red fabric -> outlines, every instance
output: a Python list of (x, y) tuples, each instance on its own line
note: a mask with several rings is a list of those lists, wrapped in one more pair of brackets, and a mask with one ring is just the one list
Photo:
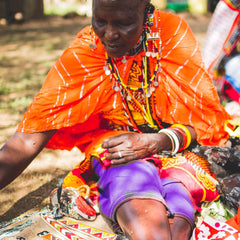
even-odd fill
[(216, 188), (216, 180), (214, 180), (214, 175), (211, 171), (207, 160), (195, 154), (190, 152), (186, 152), (182, 156), (178, 156), (175, 158), (168, 157), (164, 157), (160, 158), (162, 162), (162, 168), (160, 174), (161, 178), (169, 178), (182, 183), (189, 192), (193, 200), (193, 204), (200, 212), (201, 210), (199, 207), (201, 202), (208, 202), (217, 200), (219, 198), (219, 194)]
[(91, 216), (95, 216), (97, 214), (95, 210), (88, 204), (87, 204), (85, 200), (82, 196), (78, 196), (75, 201), (75, 203), (77, 207), (79, 210), (80, 211), (87, 215)]
[(226, 80), (225, 80), (222, 91), (222, 94), (227, 96), (234, 101), (238, 102), (239, 104), (240, 100), (240, 93), (233, 87), (231, 83), (230, 83)]

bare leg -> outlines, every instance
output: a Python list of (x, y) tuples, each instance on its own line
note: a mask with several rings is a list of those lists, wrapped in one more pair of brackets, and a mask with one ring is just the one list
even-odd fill
[(174, 216), (173, 222), (170, 224), (171, 228), (172, 240), (180, 240), (178, 239), (185, 240), (189, 240), (190, 238), (192, 229), (190, 224), (184, 217), (178, 216)]
[(135, 240), (170, 240), (171, 238), (169, 221), (168, 221), (166, 209), (164, 205), (160, 202), (156, 200), (150, 199), (144, 199), (136, 198), (138, 199), (133, 199), (126, 202), (121, 205), (118, 209), (116, 214), (117, 220), (120, 226), (123, 231), (130, 239)]

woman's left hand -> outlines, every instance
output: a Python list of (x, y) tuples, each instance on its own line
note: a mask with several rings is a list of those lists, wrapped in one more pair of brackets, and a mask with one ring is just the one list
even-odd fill
[(102, 147), (108, 150), (108, 153), (105, 153), (105, 157), (111, 161), (112, 165), (117, 165), (140, 159), (151, 155), (158, 152), (166, 147), (166, 140), (162, 134), (154, 133), (125, 133), (120, 135), (112, 137), (104, 141)]

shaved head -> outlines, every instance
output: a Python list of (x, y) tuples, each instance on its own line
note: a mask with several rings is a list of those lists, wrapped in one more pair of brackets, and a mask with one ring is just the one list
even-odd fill
[(151, 0), (93, 0), (93, 8), (92, 24), (94, 31), (100, 39), (108, 55), (112, 57), (119, 57), (123, 56), (131, 49), (135, 47), (143, 32), (146, 5)]
[[(124, 0), (93, 0), (92, 3), (94, 6), (94, 2), (95, 3), (99, 1), (105, 2), (109, 4), (114, 3), (121, 2)], [(131, 0), (131, 2), (135, 2), (137, 6), (138, 5), (144, 3), (146, 3), (144, 4), (150, 3), (151, 0)]]

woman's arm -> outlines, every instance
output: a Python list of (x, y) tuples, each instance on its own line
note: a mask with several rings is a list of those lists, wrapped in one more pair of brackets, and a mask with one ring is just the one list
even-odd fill
[[(164, 133), (134, 133), (125, 133), (121, 135), (115, 136), (111, 138), (106, 140), (102, 145), (102, 147), (107, 149), (109, 153), (105, 153), (105, 157), (110, 160), (113, 165), (123, 164), (132, 161), (147, 157), (165, 150), (165, 151), (172, 150), (172, 143), (170, 138)], [(196, 133), (193, 127), (185, 126), (189, 130), (191, 137), (191, 142), (196, 141)]]
[(0, 150), (0, 189), (4, 187), (14, 180), (18, 176), (23, 172), (23, 171), (32, 161), (40, 152), (45, 146), (52, 136), (55, 134), (56, 130), (49, 131), (37, 133), (27, 134), (26, 133), (16, 132), (3, 146)]

